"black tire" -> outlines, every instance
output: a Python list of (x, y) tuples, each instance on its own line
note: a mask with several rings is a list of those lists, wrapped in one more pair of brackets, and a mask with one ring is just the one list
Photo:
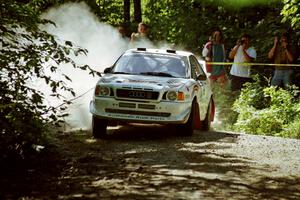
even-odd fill
[(194, 100), (192, 104), (191, 111), (190, 115), (187, 122), (185, 124), (179, 125), (178, 130), (179, 130), (181, 135), (188, 136), (192, 136), (192, 135), (194, 131), (194, 121), (196, 113), (195, 114), (196, 110), (196, 101)]
[(210, 100), (207, 111), (205, 119), (201, 122), (201, 130), (204, 131), (208, 131), (210, 129), (211, 121), (211, 114), (212, 104), (212, 100)]
[(95, 118), (97, 117), (93, 116), (92, 121), (92, 134), (94, 138), (99, 139), (105, 139), (107, 136), (107, 120), (103, 119)]

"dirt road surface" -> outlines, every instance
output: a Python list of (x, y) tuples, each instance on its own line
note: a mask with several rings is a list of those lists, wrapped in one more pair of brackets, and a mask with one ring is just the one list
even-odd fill
[(300, 199), (300, 141), (296, 140), (262, 136), (255, 136), (243, 134), (216, 132), (195, 132), (192, 137), (186, 137), (174, 134), (173, 128), (151, 125), (135, 125), (128, 127), (123, 127), (109, 130), (110, 137), (106, 140), (94, 140), (90, 134), (83, 131), (59, 134), (53, 142), (52, 152), (46, 154), (38, 166), (29, 167), (21, 173), (15, 173), (13, 168), (1, 181), (0, 199), (20, 199), (24, 200), (39, 199), (135, 199), (260, 199)]

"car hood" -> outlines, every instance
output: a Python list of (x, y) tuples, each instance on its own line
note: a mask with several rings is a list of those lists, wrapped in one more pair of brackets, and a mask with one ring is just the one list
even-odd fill
[(183, 87), (192, 81), (190, 79), (178, 78), (168, 77), (154, 76), (134, 75), (128, 75), (112, 74), (111, 74), (103, 76), (98, 83), (101, 84), (118, 85), (122, 85), (122, 87), (134, 87), (138, 86), (143, 87), (148, 87), (160, 89), (165, 88), (179, 88)]

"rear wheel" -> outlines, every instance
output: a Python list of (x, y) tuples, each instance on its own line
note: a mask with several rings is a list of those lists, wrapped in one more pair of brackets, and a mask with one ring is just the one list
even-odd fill
[(95, 118), (97, 117), (93, 116), (92, 121), (92, 133), (94, 138), (99, 139), (103, 139), (107, 137), (107, 120), (103, 119)]

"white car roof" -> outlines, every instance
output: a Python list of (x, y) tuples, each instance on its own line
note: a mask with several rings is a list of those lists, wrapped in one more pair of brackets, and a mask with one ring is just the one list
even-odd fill
[(195, 55), (193, 53), (186, 51), (181, 51), (170, 49), (155, 49), (141, 48), (137, 48), (135, 49), (130, 49), (126, 51), (126, 53), (131, 52), (144, 52), (156, 54), (174, 55), (185, 56), (187, 57), (191, 55)]

